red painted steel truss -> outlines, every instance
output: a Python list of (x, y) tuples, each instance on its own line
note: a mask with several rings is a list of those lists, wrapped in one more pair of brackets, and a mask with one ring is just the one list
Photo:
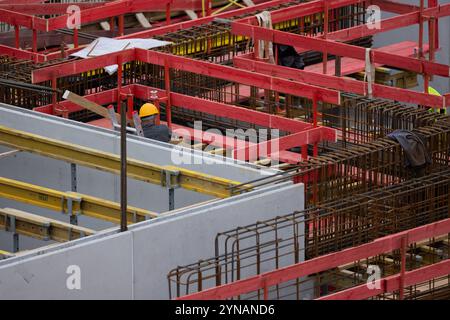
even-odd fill
[[(303, 71), (279, 66), (260, 59), (253, 53), (234, 57), (234, 66), (226, 66), (160, 52), (137, 49), (131, 49), (85, 60), (74, 61), (36, 70), (32, 74), (33, 83), (48, 81), (56, 82), (57, 78), (80, 73), (115, 64), (121, 64), (132, 61), (140, 61), (152, 64), (208, 76), (259, 88), (311, 99), (313, 103), (314, 116), (312, 125), (304, 123), (305, 128), (312, 129), (318, 128), (317, 115), (317, 103), (321, 101), (338, 105), (341, 103), (341, 92), (349, 92), (365, 95), (369, 90), (366, 82), (326, 74), (326, 58), (324, 62), (324, 73)], [(388, 0), (374, 0), (368, 2), (399, 15), (381, 21), (381, 28), (372, 29), (362, 25), (329, 33), (326, 27), (323, 33), (310, 37), (256, 26), (256, 18), (252, 16), (230, 21), (232, 33), (258, 40), (270, 41), (276, 44), (292, 45), (299, 51), (313, 51), (361, 60), (366, 60), (366, 49), (343, 42), (416, 24), (421, 25), (418, 45), (419, 53), (423, 52), (423, 24), (428, 23), (430, 27), (429, 53), (430, 59), (426, 60), (422, 53), (415, 57), (407, 57), (374, 49), (370, 50), (369, 63), (384, 64), (423, 74), (427, 89), (429, 76), (449, 77), (450, 71), (449, 66), (434, 62), (434, 53), (438, 48), (438, 36), (437, 19), (450, 15), (450, 4), (440, 5), (434, 0), (429, 0), (427, 8), (407, 5)], [(362, 2), (362, 0), (316, 0), (271, 11), (272, 23), (278, 23), (305, 16), (324, 12), (325, 26), (327, 26), (329, 10)], [(415, 91), (374, 84), (372, 96), (441, 108), (450, 105), (450, 94), (441, 97)], [(146, 5), (147, 1), (120, 1), (100, 5), (103, 9), (108, 5), (111, 10), (100, 10), (96, 7), (84, 9), (99, 13), (88, 15), (88, 19), (101, 19), (106, 12), (118, 14), (124, 10), (142, 10)], [(215, 17), (205, 17), (193, 21), (183, 22), (118, 38), (149, 37), (211, 22)], [(44, 22), (28, 18), (23, 13), (13, 24), (31, 27), (37, 30), (60, 27), (58, 18)], [(247, 14), (287, 2), (286, 0), (275, 0), (252, 7), (223, 13), (217, 16), (223, 18), (231, 18), (237, 15)], [(335, 139), (335, 135), (302, 134), (296, 131), (301, 146), (312, 143), (316, 146), (320, 139)], [(223, 105), (229, 116), (228, 109), (239, 120), (249, 120), (248, 111), (229, 105)], [(189, 103), (186, 95), (183, 101), (173, 93), (167, 92), (168, 122), (171, 125), (170, 108), (174, 101)], [(280, 143), (287, 148), (292, 147), (292, 138), (281, 138)], [(213, 104), (207, 101), (197, 105), (191, 101), (190, 107), (200, 112), (202, 105)], [(17, 49), (0, 47), (0, 53), (17, 54)], [(18, 50), (24, 55), (40, 58), (37, 54)], [(115, 94), (118, 101), (123, 88), (118, 87)], [(121, 78), (121, 68), (117, 75)], [(163, 2), (172, 5), (172, 1)], [(183, 5), (187, 5), (186, 1), (182, 1)], [(122, 2), (122, 7), (116, 4)]]
[[(372, 242), (315, 258), (286, 267), (259, 275), (195, 293), (179, 298), (181, 300), (222, 300), (235, 297), (259, 290), (263, 290), (267, 298), (269, 287), (280, 285), (286, 282), (338, 267), (359, 260), (400, 249), (402, 255), (406, 254), (406, 247), (419, 241), (443, 235), (450, 233), (450, 218), (395, 234), (380, 238)], [(421, 282), (448, 275), (450, 268), (450, 260), (446, 259), (438, 263), (405, 272), (404, 268), (401, 273), (380, 279), (380, 285), (378, 289), (369, 288), (366, 284), (350, 288), (324, 297), (319, 300), (346, 299), (365, 299), (385, 293), (390, 293)]]

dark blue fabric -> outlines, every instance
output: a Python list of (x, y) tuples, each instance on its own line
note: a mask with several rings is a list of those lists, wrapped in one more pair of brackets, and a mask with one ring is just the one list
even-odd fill
[(169, 142), (171, 139), (171, 131), (167, 126), (163, 125), (143, 124), (142, 127), (144, 135), (147, 138), (160, 141), (163, 142)]

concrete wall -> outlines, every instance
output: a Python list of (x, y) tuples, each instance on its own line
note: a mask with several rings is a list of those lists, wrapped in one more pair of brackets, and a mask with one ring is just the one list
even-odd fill
[[(0, 125), (100, 150), (117, 154), (119, 153), (119, 139), (118, 134), (110, 130), (95, 127), (10, 106), (0, 105)], [(21, 152), (15, 155), (0, 159), (0, 176), (38, 185), (63, 191), (71, 191), (71, 172), (69, 163), (25, 152)], [(203, 156), (213, 160), (212, 164), (205, 165), (193, 164), (182, 164), (181, 167), (229, 179), (245, 182), (276, 171), (249, 165), (241, 162), (224, 161), (221, 157), (216, 157), (196, 151), (192, 154), (198, 159)], [(118, 202), (120, 198), (120, 181), (117, 175), (77, 165), (77, 180), (78, 192)], [(132, 179), (128, 179), (128, 199), (130, 205), (161, 213), (167, 211), (169, 206), (168, 191), (160, 186)], [(161, 165), (172, 165), (171, 159), (172, 145), (134, 136), (130, 136), (128, 140), (128, 154), (130, 158), (141, 160)], [(0, 198), (0, 207), (11, 207), (48, 217), (68, 222), (69, 217), (60, 213), (47, 210)], [(181, 189), (175, 189), (175, 208), (180, 208), (213, 199), (213, 197)], [(112, 227), (113, 224), (83, 216), (78, 219), (80, 225), (98, 230)], [(20, 250), (37, 248), (49, 243), (20, 236)], [(0, 232), (0, 247), (4, 250), (12, 250), (11, 234)], [(0, 146), (0, 153), (10, 149)]]
[[(302, 184), (293, 185), (283, 184), (276, 187), (259, 190), (195, 208), (182, 209), (171, 215), (133, 225), (128, 232), (118, 234), (114, 231), (105, 231), (97, 235), (41, 250), (35, 250), (23, 256), (0, 261), (0, 299), (30, 299), (34, 298), (47, 299), (91, 299), (95, 298), (112, 299), (168, 299), (167, 272), (178, 265), (185, 265), (214, 255), (214, 238), (218, 232), (253, 223), (258, 220), (263, 220), (302, 209), (304, 205), (303, 197), (304, 191)], [(69, 265), (78, 265), (81, 270), (81, 290), (67, 290), (66, 283), (69, 276), (66, 272)]]

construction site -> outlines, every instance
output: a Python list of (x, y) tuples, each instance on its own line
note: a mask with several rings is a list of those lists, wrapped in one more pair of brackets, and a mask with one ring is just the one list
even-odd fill
[(0, 0), (0, 300), (26, 299), (278, 300), (450, 300), (450, 0)]

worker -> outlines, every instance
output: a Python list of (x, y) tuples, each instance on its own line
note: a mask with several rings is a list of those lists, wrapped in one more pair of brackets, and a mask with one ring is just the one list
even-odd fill
[[(435, 112), (438, 113), (443, 114), (447, 114), (447, 109), (445, 108), (436, 108), (438, 109), (432, 108), (428, 108), (428, 111), (431, 113)], [(437, 96), (441, 96), (441, 95), (437, 90), (430, 86), (428, 88), (428, 94), (434, 95)]]
[(150, 103), (146, 103), (141, 106), (139, 112), (139, 116), (141, 120), (142, 129), (145, 137), (150, 139), (157, 140), (163, 142), (169, 142), (171, 139), (171, 130), (165, 125), (159, 125), (155, 123), (159, 114), (159, 111), (156, 106)]

